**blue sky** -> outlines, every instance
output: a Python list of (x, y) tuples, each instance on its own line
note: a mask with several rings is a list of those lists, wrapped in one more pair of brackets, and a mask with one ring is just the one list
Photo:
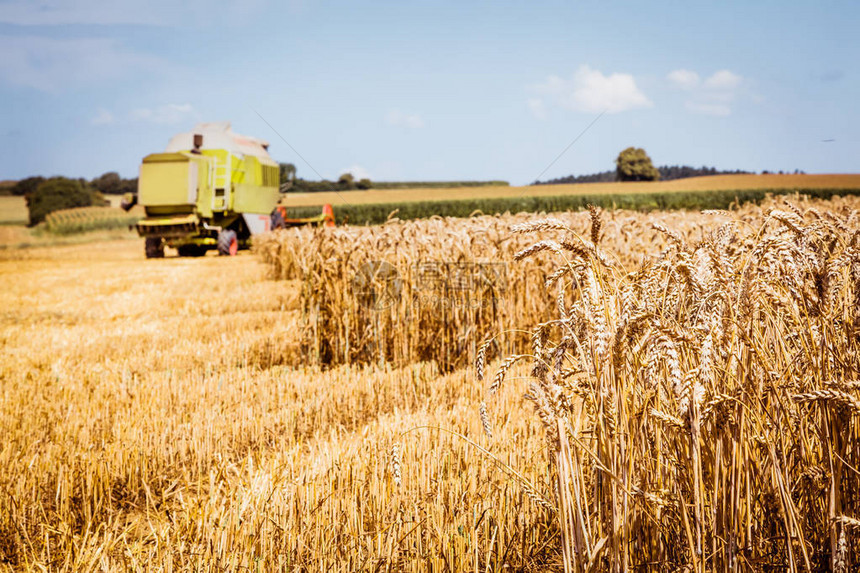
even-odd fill
[[(612, 169), (617, 153), (629, 145), (644, 147), (656, 164), (709, 165), (724, 169), (857, 172), (860, 155), (860, 39), (860, 3), (850, 2), (439, 2), (235, 1), (117, 1), (0, 0), (0, 142), (0, 179), (58, 174), (91, 178), (109, 170), (133, 177), (144, 154), (162, 150), (173, 133), (189, 130), (197, 121), (230, 120), (237, 132), (270, 140), (274, 159), (296, 163), (300, 177), (336, 177), (346, 170), (378, 180), (504, 179), (516, 183)], [(599, 115), (600, 119), (548, 170), (547, 166)], [(300, 159), (266, 122), (302, 155)]]

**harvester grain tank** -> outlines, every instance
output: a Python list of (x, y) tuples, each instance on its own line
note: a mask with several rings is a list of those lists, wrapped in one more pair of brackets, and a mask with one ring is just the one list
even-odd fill
[[(147, 258), (163, 257), (165, 246), (176, 248), (181, 256), (199, 256), (214, 248), (223, 255), (235, 255), (238, 250), (249, 245), (251, 236), (285, 224), (333, 223), (330, 206), (318, 217), (285, 220), (283, 209), (276, 209), (281, 197), (279, 190), (279, 166), (268, 154), (268, 143), (262, 140), (233, 133), (229, 122), (200, 123), (191, 131), (174, 135), (163, 153), (153, 153), (144, 158), (141, 166), (136, 201), (144, 207), (146, 215), (136, 226), (138, 233), (145, 238), (145, 250)], [(126, 207), (134, 203), (127, 200)]]

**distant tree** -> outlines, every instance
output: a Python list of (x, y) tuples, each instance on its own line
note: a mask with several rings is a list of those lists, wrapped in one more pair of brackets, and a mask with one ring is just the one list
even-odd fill
[(99, 177), (92, 180), (90, 185), (102, 194), (123, 194), (123, 180), (117, 172), (106, 172)]
[(640, 148), (629, 147), (620, 153), (616, 161), (616, 176), (619, 181), (654, 181), (659, 180), (660, 176), (658, 170), (654, 167), (650, 158), (647, 154), (644, 149)]
[(338, 188), (336, 183), (327, 180), (317, 181), (311, 181), (300, 178), (297, 178), (293, 184), (289, 188), (289, 192), (302, 193), (325, 192), (333, 191)]
[(370, 179), (366, 178), (362, 178), (356, 183), (356, 187), (361, 190), (366, 190), (371, 188), (372, 187), (372, 183)]
[(288, 186), (292, 185), (296, 179), (296, 166), (291, 163), (279, 163), (280, 182), (281, 186), (287, 185)]
[(355, 183), (354, 176), (350, 173), (347, 172), (340, 175), (337, 183), (340, 188), (349, 190), (355, 188)]
[(122, 179), (121, 185), (120, 189), (119, 194), (133, 193), (137, 193), (138, 183), (138, 178), (134, 178), (132, 179)]
[(104, 199), (101, 194), (83, 185), (77, 180), (60, 177), (54, 177), (44, 181), (31, 193), (26, 196), (30, 226), (43, 222), (46, 216), (50, 213), (58, 210), (95, 205), (100, 205), (104, 203)]
[(45, 181), (45, 178), (40, 176), (35, 176), (20, 180), (14, 186), (11, 191), (13, 195), (24, 196), (35, 191), (40, 184)]

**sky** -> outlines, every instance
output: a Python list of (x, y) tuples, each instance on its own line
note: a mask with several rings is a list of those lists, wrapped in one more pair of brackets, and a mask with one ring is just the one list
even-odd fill
[(303, 179), (336, 178), (344, 172), (381, 181), (430, 180), (506, 180), (514, 184), (613, 169), (618, 152), (629, 146), (643, 147), (656, 165), (690, 165), (756, 171), (857, 172), (860, 155), (860, 3), (823, 1), (625, 2), (392, 1), (388, 2), (323, 1), (125, 0), (0, 0), (0, 180), (55, 175), (92, 178), (110, 170), (133, 178), (144, 155), (163, 150), (171, 136), (204, 121), (231, 121), (234, 131), (270, 141), (273, 159), (294, 163)]

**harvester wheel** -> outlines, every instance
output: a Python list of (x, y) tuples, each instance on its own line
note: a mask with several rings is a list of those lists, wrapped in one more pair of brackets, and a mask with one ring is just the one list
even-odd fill
[(177, 249), (179, 256), (184, 257), (198, 257), (206, 255), (206, 250), (203, 246), (194, 244), (188, 244), (186, 245), (180, 245)]
[(219, 254), (223, 256), (235, 256), (238, 251), (238, 238), (236, 232), (232, 230), (224, 230), (219, 233), (217, 241), (217, 246)]
[(164, 247), (162, 238), (158, 237), (149, 237), (145, 239), (145, 254), (147, 259), (156, 258), (164, 258)]

